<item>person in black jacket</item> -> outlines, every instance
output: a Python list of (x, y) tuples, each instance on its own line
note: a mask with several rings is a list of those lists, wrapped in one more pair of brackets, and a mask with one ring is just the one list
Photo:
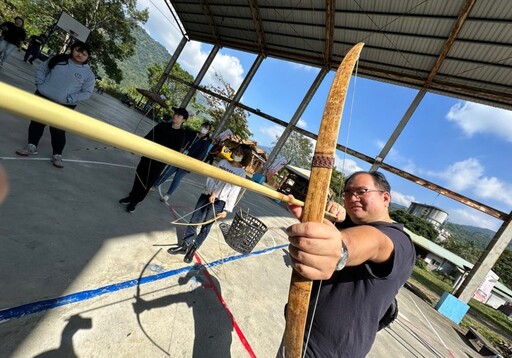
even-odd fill
[[(164, 163), (150, 159), (146, 157), (142, 157), (137, 167), (134, 181), (132, 189), (128, 196), (120, 200), (119, 203), (127, 206), (126, 211), (130, 213), (134, 211), (138, 203), (144, 200), (151, 186), (155, 181), (165, 167)], [(171, 122), (162, 122), (156, 125), (144, 138), (179, 152), (183, 146), (185, 138), (185, 132), (182, 125), (189, 115), (185, 108), (180, 108), (172, 107), (174, 114)]]
[(43, 34), (39, 35), (40, 36), (33, 35), (29, 37), (29, 41), (28, 44), (27, 49), (24, 56), (24, 62), (28, 62), (33, 65), (33, 61), (37, 58), (41, 49), (42, 44), (44, 43), (45, 37)]
[(0, 68), (4, 67), (4, 63), (15, 48), (21, 46), (21, 42), (28, 36), (23, 28), (24, 22), (22, 17), (16, 16), (14, 19), (14, 23), (9, 21), (0, 24), (0, 28), (2, 31), (2, 40), (0, 40)]
[(7, 59), (10, 54), (16, 47), (20, 47), (22, 41), (26, 40), (26, 33), (23, 27), (24, 25), (24, 19), (18, 16), (14, 20), (14, 22), (5, 22), (0, 24), (0, 28), (2, 31), (2, 40), (0, 40), (0, 68), (2, 68), (4, 63)]
[[(208, 134), (210, 132), (212, 125), (208, 122), (203, 122), (198, 132), (187, 132), (184, 146), (183, 153), (191, 157), (203, 161), (206, 155), (211, 141)], [(161, 202), (167, 202), (169, 198), (179, 185), (184, 176), (190, 172), (173, 166), (168, 166), (155, 182), (152, 189), (159, 187), (170, 177), (174, 174), (174, 176), (170, 186), (165, 195), (160, 198)]]

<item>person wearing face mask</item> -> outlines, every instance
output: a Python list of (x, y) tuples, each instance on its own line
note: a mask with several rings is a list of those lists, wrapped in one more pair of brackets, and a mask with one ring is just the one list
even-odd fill
[[(207, 222), (216, 216), (217, 219), (225, 218), (228, 212), (232, 211), (236, 203), (236, 200), (240, 191), (240, 187), (209, 177), (206, 181), (206, 185), (196, 204), (195, 208), (189, 224), (196, 224), (202, 222)], [(189, 263), (191, 262), (195, 252), (202, 244), (207, 237), (213, 223), (211, 222), (201, 226), (200, 232), (196, 235), (196, 226), (188, 226), (185, 233), (182, 244), (168, 250), (168, 254), (185, 254), (184, 262)], [(245, 169), (252, 162), (252, 149), (247, 145), (242, 144), (233, 150), (232, 159), (232, 163), (225, 159), (218, 162), (216, 166), (221, 169), (241, 177), (245, 178), (246, 174)]]
[[(185, 144), (182, 150), (182, 153), (199, 160), (204, 160), (208, 150), (211, 140), (208, 135), (212, 127), (211, 123), (206, 121), (202, 123), (198, 132), (190, 132), (186, 133)], [(156, 180), (152, 187), (153, 191), (157, 187), (159, 187), (174, 174), (171, 184), (166, 193), (160, 200), (167, 203), (168, 199), (177, 188), (185, 175), (190, 172), (173, 166), (168, 166)]]
[[(144, 200), (152, 184), (165, 167), (165, 163), (142, 156), (140, 161), (137, 167), (133, 185), (131, 190), (128, 196), (119, 200), (119, 204), (126, 205), (126, 212), (130, 213), (134, 212), (138, 203)], [(185, 135), (185, 131), (181, 126), (189, 117), (188, 111), (184, 108), (180, 108), (172, 107), (174, 113), (171, 121), (165, 121), (158, 124), (146, 134), (144, 138), (164, 146), (175, 151), (179, 151), (183, 146)]]

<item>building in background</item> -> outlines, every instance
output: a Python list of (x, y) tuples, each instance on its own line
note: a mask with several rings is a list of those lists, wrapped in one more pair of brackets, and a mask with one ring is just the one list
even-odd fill
[(409, 214), (422, 218), (433, 224), (436, 229), (441, 233), (443, 226), (446, 221), (448, 217), (448, 213), (441, 209), (430, 205), (417, 203), (416, 202), (412, 202), (407, 210)]

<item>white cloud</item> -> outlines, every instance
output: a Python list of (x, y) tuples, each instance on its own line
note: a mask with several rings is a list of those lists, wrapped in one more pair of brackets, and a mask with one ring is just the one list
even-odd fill
[(492, 199), (506, 204), (512, 207), (512, 185), (505, 183), (494, 177), (488, 177), (484, 175), (485, 170), (481, 163), (476, 158), (470, 158), (463, 161), (457, 162), (451, 165), (443, 171), (439, 172), (429, 172), (430, 175), (436, 177), (444, 179), (447, 183), (447, 187), (457, 192), (470, 191), (474, 197), (481, 199)]
[(307, 128), (307, 122), (301, 118), (301, 119), (298, 120), (297, 125), (299, 127), (305, 129)]
[(457, 162), (449, 166), (448, 168), (441, 172), (430, 172), (431, 175), (444, 179), (450, 188), (456, 191), (462, 191), (474, 187), (477, 181), (484, 173), (484, 168), (476, 158), (470, 158), (463, 161)]
[[(158, 2), (147, 0), (138, 0), (138, 9), (149, 7), (150, 17), (146, 24), (143, 26), (150, 35), (157, 40), (172, 54), (178, 46), (182, 38), (182, 35), (178, 28), (175, 21), (166, 6)], [(203, 80), (202, 84), (210, 85), (219, 85), (214, 76), (214, 72), (220, 74), (225, 81), (230, 84), (233, 88), (237, 89), (243, 80), (243, 68), (238, 58), (223, 54), (219, 51)], [(204, 45), (199, 42), (193, 41), (189, 41), (184, 47), (177, 61), (183, 69), (195, 76), (196, 76), (207, 58), (209, 53), (205, 51)]]
[(207, 83), (211, 83), (215, 84), (216, 82), (214, 77), (214, 73), (220, 73), (225, 82), (229, 83), (235, 90), (239, 87), (243, 80), (243, 75), (244, 71), (242, 66), (238, 58), (220, 53), (220, 50), (214, 60), (211, 67), (208, 71), (205, 79)]
[(392, 190), (391, 192), (392, 202), (407, 207), (412, 203), (410, 202), (415, 202), (416, 200), (414, 196), (408, 195), (398, 192)]
[[(413, 160), (404, 156), (400, 154), (398, 150), (397, 150), (392, 147), (389, 151), (384, 161), (386, 163), (393, 163), (393, 165), (399, 167), (403, 170), (409, 173), (414, 174), (416, 173), (417, 169), (416, 165)], [(380, 140), (376, 140), (376, 145), (381, 151), (384, 147), (386, 142)]]
[(293, 62), (291, 62), (292, 68), (298, 70), (309, 72), (316, 70), (318, 70), (318, 68), (306, 65)]
[(268, 126), (260, 128), (260, 132), (271, 139), (271, 142), (274, 142), (276, 139), (276, 137), (280, 137), (284, 131), (284, 127), (283, 127), (279, 125), (271, 125), (273, 126)]
[(512, 111), (497, 108), (470, 102), (459, 102), (450, 108), (449, 112), (446, 115), (446, 119), (455, 123), (469, 137), (479, 133), (486, 134), (490, 134), (512, 143)]
[(350, 159), (345, 158), (344, 160), (336, 154), (335, 159), (335, 165), (337, 170), (343, 173), (347, 176), (353, 173), (358, 171), (362, 171), (363, 169), (359, 167), (355, 161)]
[(487, 228), (494, 231), (497, 231), (500, 225), (497, 219), (495, 219), (487, 215), (488, 214), (481, 213), (472, 209), (457, 209), (450, 211), (448, 221), (463, 225), (471, 225), (471, 226)]

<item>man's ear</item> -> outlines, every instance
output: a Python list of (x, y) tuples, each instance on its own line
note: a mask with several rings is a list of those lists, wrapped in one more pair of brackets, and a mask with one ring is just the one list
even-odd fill
[(391, 202), (391, 194), (389, 192), (385, 192), (383, 193), (384, 197), (384, 200), (387, 205), (387, 207), (389, 207)]

